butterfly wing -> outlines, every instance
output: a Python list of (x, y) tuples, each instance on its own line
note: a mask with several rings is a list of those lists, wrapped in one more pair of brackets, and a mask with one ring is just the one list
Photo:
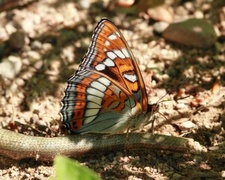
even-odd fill
[(89, 49), (87, 53), (84, 57), (77, 71), (68, 81), (68, 83), (63, 100), (63, 106), (61, 111), (64, 124), (73, 131), (79, 133), (95, 132), (98, 133), (113, 133), (125, 130), (138, 122), (130, 123), (137, 114), (141, 116), (147, 112), (148, 108), (146, 91), (140, 71), (136, 61), (123, 36), (114, 24), (110, 21), (106, 19), (102, 19), (95, 29)]

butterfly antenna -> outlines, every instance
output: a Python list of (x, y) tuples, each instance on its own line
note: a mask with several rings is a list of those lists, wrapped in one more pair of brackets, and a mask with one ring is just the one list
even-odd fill
[[(170, 100), (162, 100), (163, 98), (169, 94), (171, 94), (175, 89), (175, 88), (173, 89), (172, 90), (168, 92), (164, 95), (155, 103), (154, 104), (152, 107), (154, 109), (152, 110), (154, 114), (156, 112), (158, 113), (163, 117), (166, 119), (168, 119), (160, 112), (159, 111), (159, 103), (160, 103), (168, 101), (172, 101)], [(185, 84), (183, 83), (189, 79), (190, 78), (185, 77), (178, 85), (176, 88), (177, 90), (182, 84)], [(154, 135), (154, 123), (155, 119), (153, 119), (152, 122), (152, 132)], [(179, 99), (184, 99), (190, 96), (186, 96)]]
[[(177, 89), (183, 84), (185, 83), (183, 82), (185, 82), (190, 78), (186, 77), (177, 85), (177, 87), (171, 90), (161, 97), (155, 104), (157, 105), (162, 102), (171, 101), (169, 100), (165, 100), (161, 101), (163, 98), (169, 94), (170, 94)], [(188, 96), (184, 97), (180, 98), (180, 99), (184, 99), (190, 96)]]

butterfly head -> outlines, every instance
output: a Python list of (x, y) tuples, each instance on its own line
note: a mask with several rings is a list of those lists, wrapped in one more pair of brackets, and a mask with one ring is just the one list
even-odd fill
[(159, 108), (159, 103), (155, 103), (153, 104), (148, 104), (148, 112), (151, 112), (153, 114), (157, 112), (158, 112)]

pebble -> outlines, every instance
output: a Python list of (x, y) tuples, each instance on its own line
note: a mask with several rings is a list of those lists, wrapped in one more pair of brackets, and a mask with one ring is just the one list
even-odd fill
[(3, 78), (14, 79), (19, 72), (21, 71), (22, 65), (21, 58), (16, 56), (9, 56), (7, 59), (3, 60), (4, 61), (0, 63), (0, 76), (1, 74)]
[(189, 121), (184, 121), (186, 122), (182, 122), (179, 126), (179, 127), (181, 130), (185, 130), (193, 128), (196, 126), (193, 122)]
[(162, 34), (169, 25), (169, 23), (161, 21), (159, 22), (154, 23), (153, 27), (154, 31), (158, 33), (158, 34)]
[(217, 38), (213, 25), (207, 21), (202, 19), (190, 19), (188, 20), (176, 23), (169, 25), (167, 29), (163, 32), (163, 37), (168, 40), (171, 41), (181, 44), (194, 47), (197, 48), (208, 48), (215, 44), (217, 39)]
[(36, 40), (32, 42), (31, 45), (32, 49), (34, 50), (38, 50), (42, 48), (42, 43), (39, 41)]
[(24, 32), (28, 34), (29, 34), (30, 37), (33, 37), (35, 35), (34, 26), (35, 26), (33, 20), (29, 18), (25, 19), (21, 21), (21, 26)]
[(17, 85), (17, 86), (21, 87), (25, 85), (25, 81), (23, 79), (19, 78), (15, 80), (15, 82)]
[(35, 62), (33, 67), (37, 70), (41, 69), (44, 63), (43, 64), (43, 60), (39, 60)]
[(222, 178), (225, 178), (225, 171), (224, 169), (221, 173)]
[(6, 31), (3, 27), (0, 27), (0, 41), (2, 42), (8, 39), (8, 35)]
[(30, 60), (40, 60), (41, 58), (41, 56), (38, 52), (34, 51), (28, 51), (27, 54), (27, 58)]
[(43, 53), (48, 51), (52, 50), (53, 46), (49, 43), (44, 43), (42, 46), (43, 49)]
[(83, 9), (89, 9), (91, 5), (89, 0), (79, 0), (78, 2), (79, 6)]
[(194, 14), (195, 18), (199, 19), (203, 19), (204, 17), (204, 13), (201, 11), (198, 11), (194, 12)]
[(121, 7), (129, 7), (133, 5), (135, 1), (133, 0), (124, 0), (126, 1), (122, 0), (116, 0), (116, 4)]
[(194, 10), (194, 6), (192, 2), (186, 2), (185, 1), (184, 6), (189, 12), (194, 12), (195, 8)]
[(147, 12), (150, 17), (155, 20), (158, 21), (172, 22), (173, 20), (173, 13), (172, 15), (171, 11), (169, 11), (168, 7), (164, 6), (159, 6), (152, 8), (148, 9), (148, 11)]
[(19, 49), (18, 50), (23, 48), (25, 44), (25, 33), (21, 31), (17, 31), (13, 33), (12, 33), (9, 38), (9, 41), (8, 41), (11, 48), (15, 49)]
[(5, 25), (5, 30), (8, 34), (12, 34), (13, 33), (17, 30), (12, 23), (13, 22), (10, 22)]

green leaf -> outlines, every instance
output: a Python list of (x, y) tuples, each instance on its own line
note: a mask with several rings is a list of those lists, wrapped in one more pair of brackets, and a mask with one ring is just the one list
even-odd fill
[(56, 179), (59, 180), (82, 180), (100, 180), (96, 173), (85, 166), (80, 165), (77, 161), (70, 159), (66, 157), (61, 156), (57, 156), (54, 160), (54, 167), (56, 171)]

